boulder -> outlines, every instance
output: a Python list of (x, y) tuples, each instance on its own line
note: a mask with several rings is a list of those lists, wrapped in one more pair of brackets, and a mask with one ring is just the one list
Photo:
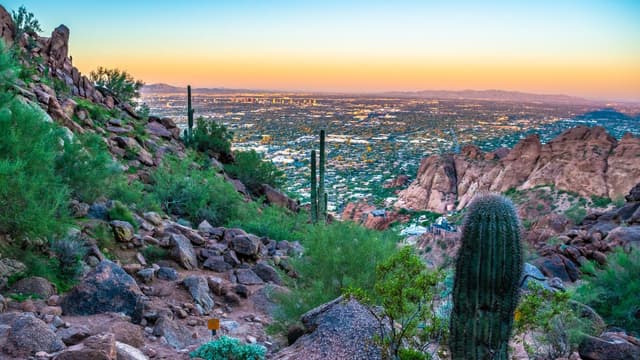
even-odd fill
[(117, 360), (116, 343), (114, 334), (108, 333), (106, 334), (100, 334), (89, 337), (82, 343), (70, 347), (55, 357), (55, 360), (85, 360), (89, 359), (94, 360)]
[(147, 221), (156, 226), (158, 226), (162, 225), (163, 221), (162, 217), (157, 213), (155, 212), (147, 212), (143, 214), (143, 218)]
[(178, 272), (174, 269), (170, 267), (160, 267), (157, 272), (156, 277), (157, 275), (158, 279), (170, 281), (178, 280), (179, 276)]
[(161, 316), (157, 321), (153, 329), (153, 335), (160, 337), (160, 336), (164, 337), (168, 345), (178, 350), (183, 349), (195, 343), (195, 339), (193, 338), (192, 333), (187, 327), (165, 316)]
[(187, 270), (191, 270), (196, 269), (198, 264), (196, 255), (194, 250), (189, 239), (183, 235), (177, 234), (171, 234), (169, 238), (169, 242), (172, 247), (170, 253), (174, 260), (176, 260), (181, 266)]
[(110, 222), (113, 232), (116, 241), (121, 242), (129, 242), (133, 239), (135, 231), (133, 226), (129, 222), (116, 220)]
[(640, 183), (637, 183), (629, 192), (625, 197), (626, 201), (631, 202), (640, 202)]
[(211, 296), (209, 286), (206, 278), (198, 276), (189, 276), (183, 280), (183, 285), (185, 286), (195, 302), (201, 306), (205, 313), (210, 313), (214, 306), (214, 301)]
[(624, 246), (629, 244), (633, 244), (640, 245), (640, 225), (636, 225), (632, 226), (623, 226), (615, 228), (609, 232), (608, 236), (604, 239), (610, 246), (616, 245), (620, 245)]
[(259, 252), (261, 243), (259, 237), (252, 235), (239, 235), (234, 237), (231, 241), (230, 246), (237, 254), (250, 257), (255, 257)]
[(551, 278), (555, 277), (559, 278), (563, 281), (576, 281), (580, 276), (580, 272), (576, 265), (564, 256), (559, 254), (553, 254), (533, 260), (533, 265), (540, 269), (544, 275)]
[(90, 330), (88, 327), (81, 325), (75, 325), (68, 328), (65, 328), (58, 330), (57, 334), (66, 345), (69, 346), (78, 344), (88, 337), (92, 335)]
[(374, 343), (374, 338), (377, 334), (378, 322), (365, 306), (352, 299), (348, 300), (339, 298), (331, 302), (320, 306), (303, 315), (301, 319), (307, 333), (299, 337), (294, 344), (283, 349), (274, 355), (273, 360), (291, 360), (295, 359), (316, 360), (322, 359), (327, 360), (349, 359), (360, 360), (376, 360), (382, 358), (379, 348)]
[(213, 271), (221, 273), (229, 270), (233, 268), (230, 264), (226, 262), (223, 256), (210, 256), (203, 262), (203, 267)]
[(599, 337), (587, 336), (582, 342), (579, 347), (579, 354), (583, 360), (619, 360), (640, 359), (640, 339), (629, 336), (623, 333), (610, 332), (606, 332)]
[(49, 325), (37, 318), (31, 313), (10, 313), (0, 315), (0, 325), (5, 325), (9, 327), (6, 339), (5, 350), (16, 356), (21, 355), (29, 355), (41, 351), (51, 353), (62, 350), (65, 346), (60, 337), (56, 335)]
[(282, 207), (290, 210), (294, 212), (299, 212), (299, 207), (298, 203), (279, 190), (276, 189), (266, 184), (262, 184), (262, 190), (268, 203)]
[(76, 286), (64, 297), (61, 304), (65, 315), (86, 315), (110, 312), (118, 312), (132, 317), (135, 322), (140, 320), (143, 307), (143, 296), (135, 280), (120, 267), (111, 261), (105, 260), (100, 263)]
[(260, 285), (264, 284), (264, 281), (250, 269), (235, 269), (235, 275), (239, 284), (248, 285)]
[(4, 288), (6, 285), (9, 277), (16, 274), (20, 273), (26, 270), (26, 266), (18, 260), (6, 258), (2, 258), (0, 261), (0, 290)]
[(150, 134), (159, 137), (167, 139), (171, 139), (172, 137), (172, 133), (166, 128), (161, 124), (156, 122), (150, 122), (145, 125), (146, 132)]
[(143, 353), (139, 350), (134, 347), (122, 342), (116, 341), (116, 348), (117, 360), (148, 360), (149, 358)]
[(11, 14), (0, 4), (0, 37), (5, 43), (8, 48), (13, 44), (16, 30)]
[(42, 299), (48, 299), (52, 295), (56, 293), (56, 290), (53, 284), (46, 279), (41, 277), (27, 277), (19, 280), (10, 287), (10, 292), (17, 294), (30, 295), (35, 295)]
[(65, 61), (68, 55), (69, 39), (69, 28), (64, 25), (60, 25), (53, 31), (49, 42), (49, 46), (47, 50), (47, 53), (49, 57), (49, 60), (52, 64), (54, 68), (61, 68)]
[(255, 274), (259, 277), (265, 282), (271, 282), (278, 285), (282, 285), (282, 280), (278, 272), (274, 268), (267, 264), (263, 262), (258, 262), (253, 270)]

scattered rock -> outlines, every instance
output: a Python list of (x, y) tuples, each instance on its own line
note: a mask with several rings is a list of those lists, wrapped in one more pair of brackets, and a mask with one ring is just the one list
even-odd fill
[(264, 284), (264, 281), (250, 269), (236, 269), (235, 272), (236, 277), (239, 284), (248, 285), (260, 285)]
[(143, 283), (148, 284), (152, 282), (154, 277), (155, 272), (155, 268), (146, 268), (137, 272), (138, 278), (139, 276)]
[(121, 242), (129, 242), (133, 239), (135, 231), (133, 226), (129, 222), (116, 220), (110, 222), (113, 232), (116, 241)]
[(124, 343), (116, 341), (116, 348), (117, 360), (148, 360), (149, 358), (142, 352), (134, 347)]
[(63, 298), (62, 307), (65, 314), (76, 315), (86, 315), (110, 312), (120, 312), (133, 317), (134, 321), (139, 321), (142, 310), (142, 294), (133, 278), (117, 265), (110, 261), (106, 260), (101, 262), (75, 287)]
[(160, 267), (157, 272), (157, 277), (162, 280), (172, 281), (176, 280), (180, 277), (179, 276), (178, 272), (174, 269), (170, 267)]
[(30, 313), (13, 314), (12, 313), (0, 315), (0, 324), (9, 325), (10, 329), (7, 335), (7, 339), (6, 350), (10, 353), (16, 355), (29, 355), (39, 351), (43, 351), (50, 353), (62, 350), (65, 346), (61, 339), (54, 333), (50, 326)]
[(153, 336), (163, 336), (169, 345), (175, 349), (183, 349), (195, 342), (191, 332), (188, 328), (164, 316), (159, 318), (153, 330)]
[(574, 263), (562, 255), (558, 254), (554, 254), (544, 257), (538, 258), (533, 261), (533, 265), (540, 269), (545, 276), (550, 277), (555, 277), (559, 278), (563, 281), (576, 281), (580, 276), (580, 271)]
[(94, 360), (116, 360), (117, 358), (115, 339), (114, 334), (109, 333), (105, 334), (93, 335), (80, 344), (70, 347), (56, 357), (55, 360), (85, 360), (89, 359)]
[(183, 280), (183, 284), (187, 289), (196, 303), (202, 306), (203, 310), (207, 313), (211, 312), (214, 306), (214, 301), (211, 297), (209, 291), (209, 286), (206, 279), (204, 277), (194, 276), (189, 276)]
[(221, 273), (229, 270), (232, 269), (232, 266), (226, 262), (223, 256), (211, 256), (207, 258), (203, 264), (203, 267), (211, 270), (217, 272)]
[(263, 262), (258, 262), (253, 270), (257, 276), (261, 278), (265, 282), (271, 282), (278, 285), (282, 285), (282, 281), (278, 272), (274, 268), (267, 264)]
[(53, 284), (46, 279), (41, 277), (27, 277), (19, 280), (11, 286), (10, 292), (17, 294), (30, 295), (35, 295), (42, 299), (48, 299), (52, 295), (56, 293), (56, 290)]
[(72, 327), (62, 329), (57, 332), (58, 336), (60, 336), (61, 340), (68, 346), (75, 345), (81, 342), (92, 334), (86, 326), (81, 325), (71, 326)]
[(184, 235), (176, 234), (171, 234), (169, 238), (170, 243), (172, 247), (171, 252), (172, 257), (184, 268), (187, 270), (192, 270), (197, 268), (197, 260), (195, 252), (192, 246), (190, 241)]
[(259, 252), (260, 247), (261, 243), (259, 238), (257, 236), (249, 235), (239, 235), (234, 237), (231, 241), (231, 247), (237, 254), (251, 257), (255, 257)]

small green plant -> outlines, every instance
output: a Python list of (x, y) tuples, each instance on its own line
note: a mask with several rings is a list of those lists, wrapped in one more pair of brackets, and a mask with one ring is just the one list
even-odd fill
[(256, 344), (243, 344), (240, 340), (225, 336), (220, 337), (220, 338), (202, 345), (188, 355), (193, 358), (197, 357), (206, 360), (215, 360), (219, 359), (236, 360), (264, 360), (266, 353), (266, 348)]
[(578, 201), (578, 202), (574, 204), (570, 207), (564, 212), (564, 215), (575, 224), (580, 224), (584, 218), (587, 214), (585, 207), (585, 203), (583, 202)]
[(144, 84), (142, 81), (134, 79), (130, 74), (125, 71), (117, 69), (109, 69), (102, 67), (98, 67), (95, 71), (91, 71), (88, 78), (99, 88), (104, 90), (118, 100), (127, 103), (132, 104), (134, 99), (139, 97), (139, 90)]
[(581, 316), (581, 310), (584, 306), (572, 300), (570, 292), (551, 291), (534, 282), (529, 282), (528, 289), (521, 298), (514, 317), (514, 331), (518, 334), (529, 332), (533, 333), (530, 355), (539, 357), (543, 355), (547, 358), (557, 358), (567, 356), (573, 351), (577, 350), (578, 345), (585, 335), (594, 335), (603, 329), (598, 329), (596, 324)]
[[(371, 309), (371, 314), (378, 320), (379, 326), (378, 341), (386, 356), (391, 359), (402, 359), (401, 353), (407, 358), (414, 358), (420, 354), (424, 357), (423, 352), (417, 352), (414, 348), (425, 350), (429, 342), (416, 341), (416, 339), (430, 339), (438, 338), (442, 329), (446, 328), (435, 314), (433, 301), (437, 293), (437, 286), (442, 278), (442, 273), (435, 271), (428, 271), (425, 265), (415, 253), (411, 247), (404, 247), (376, 267), (376, 278), (372, 293), (359, 289), (350, 289), (346, 291), (370, 306), (379, 305), (383, 308), (379, 315), (376, 310)], [(424, 326), (423, 333), (419, 336), (419, 324)]]
[(77, 97), (73, 99), (76, 101), (78, 110), (85, 110), (89, 115), (91, 119), (101, 122), (105, 122), (110, 119), (112, 115), (111, 111), (102, 105), (94, 103), (88, 100), (81, 98)]
[(262, 190), (262, 184), (266, 184), (276, 188), (282, 186), (284, 179), (284, 173), (277, 168), (272, 162), (263, 159), (261, 155), (254, 150), (248, 151), (236, 152), (234, 162), (230, 164), (225, 165), (225, 171), (231, 176), (241, 181), (253, 195), (259, 195)]
[(59, 274), (66, 279), (76, 279), (81, 274), (82, 270), (81, 262), (87, 251), (84, 241), (78, 237), (69, 237), (51, 241), (51, 250), (59, 265)]
[(265, 236), (275, 240), (294, 240), (302, 237), (308, 227), (308, 218), (306, 214), (300, 213), (295, 214), (281, 207), (272, 205), (262, 208), (261, 212), (251, 209), (248, 205), (245, 211), (248, 215), (242, 220), (238, 219), (229, 223), (229, 227), (237, 227), (241, 228), (249, 233), (259, 236)]
[(601, 197), (593, 195), (592, 197), (591, 195), (591, 202), (594, 207), (603, 208), (603, 207), (607, 207), (613, 201), (608, 197)]
[(153, 245), (151, 245), (146, 247), (142, 250), (142, 254), (146, 260), (150, 263), (154, 263), (168, 258), (169, 254), (169, 250)]
[(108, 215), (110, 220), (117, 220), (126, 221), (137, 229), (139, 225), (135, 217), (131, 211), (124, 204), (119, 201), (115, 201), (110, 209), (109, 208)]

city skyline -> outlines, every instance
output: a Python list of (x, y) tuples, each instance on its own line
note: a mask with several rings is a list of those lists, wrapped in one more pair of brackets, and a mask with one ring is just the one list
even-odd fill
[(199, 1), (154, 3), (150, 1), (97, 3), (73, 1), (58, 3), (37, 1), (9, 1), (4, 5), (14, 10), (23, 3), (40, 21), (45, 35), (62, 22), (71, 29), (70, 50), (75, 65), (85, 74), (99, 66), (122, 68), (148, 83), (166, 83), (180, 86), (242, 88), (293, 91), (369, 93), (391, 91), (490, 89), (546, 94), (564, 94), (594, 99), (640, 101), (640, 3), (632, 1), (568, 1), (524, 3), (501, 1), (484, 2), (456, 1), (452, 3), (401, 1), (390, 4), (378, 1), (318, 2), (277, 1), (268, 3), (259, 1), (209, 2)]

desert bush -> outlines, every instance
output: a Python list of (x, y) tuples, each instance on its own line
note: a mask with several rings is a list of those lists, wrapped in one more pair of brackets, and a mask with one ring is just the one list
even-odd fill
[(154, 194), (165, 212), (186, 218), (196, 225), (204, 219), (214, 226), (218, 226), (237, 218), (241, 214), (242, 199), (232, 186), (210, 169), (204, 169), (195, 164), (192, 156), (182, 160), (173, 157), (166, 157), (162, 164), (152, 175)]
[(142, 254), (146, 260), (150, 263), (155, 263), (161, 260), (169, 258), (169, 250), (153, 245), (151, 245), (146, 247), (142, 250)]
[(133, 76), (125, 71), (117, 69), (109, 69), (102, 67), (98, 67), (95, 71), (91, 71), (88, 78), (97, 86), (105, 89), (120, 101), (132, 104), (133, 99), (138, 98), (140, 89), (144, 84), (142, 81), (134, 79)]
[(109, 110), (104, 105), (96, 104), (91, 101), (81, 98), (77, 97), (73, 99), (76, 101), (78, 110), (85, 110), (89, 114), (90, 118), (97, 121), (102, 122), (106, 121), (118, 114), (116, 114), (116, 110)]
[(8, 105), (0, 108), (0, 167), (0, 203), (2, 207), (0, 214), (0, 233), (10, 234), (18, 238), (36, 238), (54, 234), (65, 227), (66, 213), (69, 192), (67, 187), (56, 173), (55, 160), (60, 147), (60, 141), (63, 137), (62, 131), (54, 125), (44, 121), (44, 116), (40, 110), (13, 99)]
[(638, 301), (638, 294), (640, 290), (640, 250), (634, 247), (628, 252), (618, 249), (607, 257), (607, 265), (600, 269), (593, 267), (585, 273), (584, 282), (576, 291), (576, 299), (590, 306), (600, 314), (609, 325), (617, 326), (640, 335), (640, 305)]
[(241, 228), (250, 233), (260, 236), (265, 236), (275, 240), (297, 240), (303, 237), (309, 225), (307, 224), (309, 217), (305, 212), (293, 213), (281, 207), (272, 205), (262, 208), (261, 213), (255, 209), (250, 209), (245, 210), (247, 216), (229, 223), (229, 226)]
[(284, 173), (277, 168), (271, 161), (265, 160), (254, 150), (248, 151), (240, 151), (235, 153), (235, 159), (233, 163), (225, 165), (224, 169), (232, 177), (241, 181), (253, 195), (259, 195), (263, 183), (273, 187), (278, 188), (284, 183)]
[[(372, 292), (359, 289), (348, 289), (346, 293), (356, 297), (362, 302), (370, 306), (381, 305), (380, 313), (372, 308), (371, 313), (378, 321), (379, 325), (377, 341), (388, 359), (423, 359), (428, 356), (424, 354), (431, 340), (440, 340), (440, 335), (446, 326), (436, 314), (434, 300), (438, 293), (438, 284), (443, 278), (441, 273), (437, 271), (428, 271), (424, 263), (414, 252), (413, 247), (404, 247), (377, 266), (375, 282)], [(423, 329), (419, 331), (420, 324), (424, 325)]]
[(575, 224), (577, 224), (581, 223), (584, 218), (587, 214), (585, 207), (583, 202), (577, 202), (567, 209), (564, 213), (565, 216)]
[(238, 339), (225, 336), (220, 337), (220, 338), (202, 345), (194, 351), (189, 354), (193, 359), (195, 357), (207, 360), (225, 359), (232, 360), (261, 360), (265, 358), (266, 353), (266, 349), (262, 346), (254, 344), (244, 344)]
[(290, 285), (291, 293), (275, 296), (280, 304), (273, 315), (277, 322), (272, 329), (276, 331), (284, 329), (290, 324), (296, 322), (303, 313), (319, 305), (339, 297), (346, 288), (359, 288), (372, 293), (376, 275), (376, 266), (394, 252), (398, 237), (393, 233), (370, 230), (353, 223), (336, 222), (329, 225), (310, 225), (300, 240), (305, 250), (304, 256), (293, 260), (293, 265), (299, 275), (298, 280)]
[(590, 199), (593, 206), (596, 207), (600, 208), (605, 207), (612, 203), (612, 200), (608, 197), (602, 197), (593, 195)]
[(109, 209), (108, 214), (110, 220), (116, 220), (125, 221), (132, 225), (134, 228), (138, 228), (139, 225), (135, 217), (131, 211), (124, 204), (119, 201), (114, 201), (113, 206)]
[(201, 152), (211, 152), (226, 155), (230, 154), (231, 150), (231, 145), (232, 133), (224, 125), (212, 120), (207, 120), (201, 117), (196, 120), (196, 127), (193, 132), (193, 138), (189, 141), (189, 145)]
[(81, 273), (82, 269), (81, 262), (87, 251), (84, 241), (78, 237), (68, 237), (61, 239), (51, 241), (51, 250), (55, 258), (57, 259), (59, 275), (65, 279), (75, 280)]
[(91, 203), (101, 196), (108, 195), (107, 190), (112, 178), (116, 176), (118, 172), (117, 166), (113, 161), (103, 140), (99, 135), (93, 134), (79, 134), (71, 138), (64, 138), (64, 149), (58, 156), (56, 160), (56, 171), (64, 180), (71, 190), (73, 196), (84, 202)]
[(521, 334), (529, 331), (533, 333), (532, 340), (534, 344), (526, 344), (525, 347), (530, 355), (536, 358), (553, 359), (560, 357), (567, 356), (573, 351), (577, 350), (578, 345), (585, 335), (593, 335), (597, 330), (594, 323), (583, 317), (579, 310), (579, 304), (572, 300), (570, 292), (553, 291), (546, 289), (535, 283), (529, 283), (529, 290), (521, 296), (515, 315), (514, 328), (516, 334)]

